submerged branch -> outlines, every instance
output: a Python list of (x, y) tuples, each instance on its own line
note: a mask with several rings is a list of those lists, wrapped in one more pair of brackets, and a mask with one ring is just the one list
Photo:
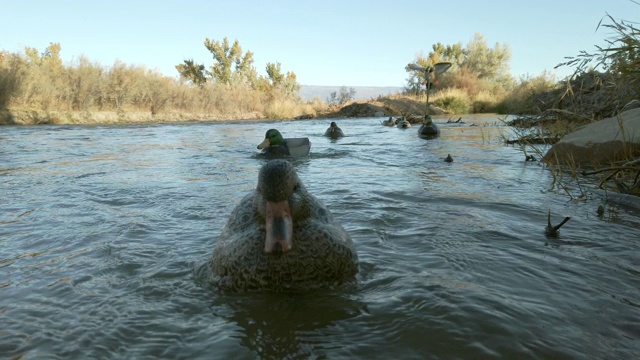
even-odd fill
[(551, 223), (550, 216), (550, 211), (549, 209), (548, 216), (548, 224), (545, 230), (545, 235), (548, 236), (552, 237), (556, 237), (559, 235), (558, 230), (567, 222), (572, 218), (570, 217), (565, 217), (562, 222), (555, 226), (554, 227)]

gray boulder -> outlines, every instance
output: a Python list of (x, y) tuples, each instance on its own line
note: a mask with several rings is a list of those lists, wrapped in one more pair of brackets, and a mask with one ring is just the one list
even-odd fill
[(547, 151), (542, 160), (548, 163), (567, 165), (574, 165), (579, 167), (590, 166), (594, 167), (607, 166), (616, 161), (627, 160), (640, 156), (640, 107), (622, 112), (619, 116), (610, 117), (581, 127), (564, 137)]

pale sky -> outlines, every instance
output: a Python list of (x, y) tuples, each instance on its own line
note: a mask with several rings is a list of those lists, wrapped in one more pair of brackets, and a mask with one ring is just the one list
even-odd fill
[(230, 0), (226, 1), (160, 0), (0, 0), (0, 51), (21, 52), (28, 46), (43, 51), (50, 42), (60, 43), (62, 60), (71, 65), (81, 55), (107, 68), (117, 60), (130, 65), (142, 65), (170, 76), (178, 76), (174, 66), (190, 58), (209, 67), (214, 61), (203, 44), (206, 38), (221, 41), (225, 36), (232, 42), (237, 39), (243, 50), (253, 52), (258, 74), (265, 75), (266, 62), (281, 63), (282, 71), (294, 71), (301, 85), (349, 86), (405, 86), (407, 74), (404, 67), (421, 53), (427, 55), (434, 43), (453, 44), (460, 42), (465, 45), (478, 33), (483, 35), (491, 48), (496, 43), (508, 44), (512, 54), (510, 69), (513, 76), (538, 76), (546, 70), (560, 78), (572, 72), (572, 68), (552, 69), (568, 56), (578, 55), (581, 50), (594, 51), (596, 45), (604, 46), (613, 34), (607, 27), (596, 30), (599, 22), (608, 14), (617, 20), (640, 21), (640, 5), (630, 0), (443, 0), (439, 1), (419, 0)]

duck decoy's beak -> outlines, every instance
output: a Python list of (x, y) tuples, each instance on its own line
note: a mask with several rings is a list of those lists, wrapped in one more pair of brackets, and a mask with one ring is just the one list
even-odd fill
[(290, 209), (287, 200), (279, 202), (267, 202), (266, 211), (266, 226), (265, 253), (286, 253), (292, 249), (292, 242), (293, 222), (290, 213)]
[(270, 146), (270, 142), (268, 138), (265, 138), (261, 144), (257, 145), (257, 149), (263, 149), (269, 146)]

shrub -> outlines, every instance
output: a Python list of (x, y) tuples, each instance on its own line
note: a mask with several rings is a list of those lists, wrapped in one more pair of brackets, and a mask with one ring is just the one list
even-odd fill
[(511, 92), (496, 105), (496, 111), (505, 114), (526, 114), (530, 115), (540, 113), (540, 96), (541, 96), (559, 88), (560, 84), (556, 81), (555, 76), (545, 71), (541, 75), (534, 77), (523, 77)]
[(430, 102), (452, 113), (459, 114), (469, 113), (471, 106), (471, 101), (469, 96), (464, 90), (453, 88), (448, 88), (437, 92), (430, 100)]
[(4, 52), (0, 52), (0, 109), (6, 109), (8, 106), (12, 98), (15, 97), (20, 90), (21, 82), (21, 78), (23, 75), (23, 65), (21, 59), (17, 56)]

